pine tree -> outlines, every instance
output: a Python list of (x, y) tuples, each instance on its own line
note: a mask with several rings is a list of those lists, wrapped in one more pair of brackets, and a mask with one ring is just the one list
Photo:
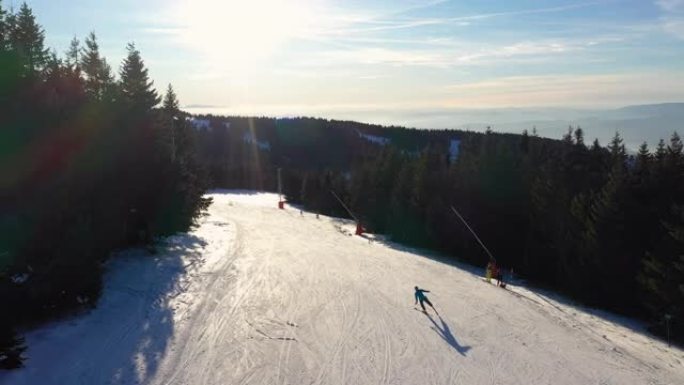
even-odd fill
[(624, 167), (627, 159), (627, 154), (625, 146), (623, 140), (617, 131), (616, 132), (609, 146), (610, 151), (614, 166)]
[(44, 46), (44, 40), (45, 34), (43, 28), (37, 23), (32, 11), (24, 1), (21, 6), (18, 13), (12, 17), (13, 25), (10, 31), (10, 43), (12, 47), (23, 60), (25, 69), (30, 74), (41, 71), (45, 66), (49, 58), (48, 50)]
[(163, 133), (161, 138), (164, 147), (168, 149), (170, 158), (172, 162), (175, 162), (177, 151), (177, 139), (179, 129), (183, 129), (180, 125), (186, 122), (178, 122), (179, 103), (171, 84), (169, 84), (163, 102), (163, 106), (162, 110), (164, 114)]
[(80, 54), (80, 69), (85, 76), (85, 89), (87, 94), (94, 100), (109, 100), (114, 87), (114, 78), (111, 72), (111, 68), (106, 61), (100, 54), (96, 36), (92, 31), (87, 37), (85, 41), (85, 46)]
[(163, 101), (163, 110), (172, 117), (179, 111), (179, 103), (175, 92), (171, 84), (169, 84)]
[(684, 145), (681, 140), (677, 132), (674, 132), (670, 139), (670, 143), (667, 148), (667, 157), (671, 167), (677, 168), (679, 169), (682, 165), (682, 161)]
[(584, 133), (582, 129), (578, 126), (575, 130), (574, 132), (575, 144), (581, 147), (583, 147), (585, 146), (584, 141)]
[(53, 51), (48, 54), (48, 58), (45, 64), (44, 72), (46, 79), (57, 79), (61, 76), (62, 72), (63, 64), (61, 59), (57, 56), (56, 52)]
[(108, 63), (106, 58), (102, 57), (102, 62), (99, 73), (99, 78), (102, 85), (102, 95), (101, 99), (106, 102), (112, 102), (117, 100), (118, 96), (119, 89), (112, 71), (111, 67)]
[(23, 338), (17, 336), (15, 331), (9, 326), (5, 324), (6, 320), (2, 320), (0, 323), (0, 369), (15, 369), (23, 366), (22, 362), (24, 358), (22, 355), (26, 348)]
[(16, 15), (11, 8), (10, 12), (5, 11), (4, 16), (4, 21), (3, 25), (4, 31), (4, 46), (5, 50), (12, 50), (13, 48), (12, 41), (13, 31), (16, 27)]
[(527, 130), (525, 129), (522, 134), (520, 142), (520, 150), (526, 155), (529, 151), (529, 146), (530, 140), (529, 135)]
[(647, 254), (643, 261), (643, 268), (639, 278), (643, 292), (645, 305), (649, 309), (654, 326), (653, 331), (662, 335), (666, 334), (664, 318), (667, 314), (673, 318), (674, 333), (673, 338), (684, 343), (684, 206), (679, 205), (672, 208), (670, 212), (670, 218), (661, 222), (665, 235), (655, 244), (655, 249)]
[(67, 50), (65, 63), (67, 68), (67, 71), (72, 74), (78, 74), (80, 77), (80, 44), (79, 40), (75, 37), (73, 37), (70, 43), (69, 49)]
[[(584, 223), (583, 250), (581, 254), (589, 268), (587, 272), (587, 282), (596, 289), (603, 286), (599, 283), (607, 278), (616, 281), (625, 277), (618, 277), (618, 267), (623, 267), (626, 263), (622, 260), (625, 256), (620, 253), (621, 246), (624, 242), (624, 215), (623, 210), (624, 174), (616, 167), (601, 190), (590, 199), (589, 216)], [(609, 290), (603, 292), (594, 292), (590, 294), (596, 300), (604, 300), (613, 296)]]
[[(580, 195), (574, 199), (571, 208), (579, 226), (579, 251), (575, 260), (569, 260), (571, 264), (576, 265), (576, 272), (583, 274), (583, 283), (578, 287), (585, 300), (606, 303), (617, 309), (633, 309), (636, 305), (633, 298), (636, 287), (635, 277), (641, 256), (639, 246), (639, 237), (632, 234), (631, 214), (635, 213), (632, 195), (632, 186), (628, 181), (628, 175), (626, 165), (627, 154), (621, 137), (616, 133), (609, 146), (610, 164), (607, 180), (598, 191)], [(613, 284), (609, 285), (602, 284), (608, 280)], [(573, 180), (567, 183), (577, 183)]]
[(659, 200), (659, 193), (663, 191), (657, 185), (657, 181), (654, 180), (654, 158), (649, 150), (646, 141), (639, 148), (638, 152), (635, 159), (635, 164), (629, 175), (629, 181), (630, 191), (633, 198), (631, 206), (626, 208), (629, 212), (625, 214), (630, 218), (629, 226), (634, 236), (632, 242), (638, 244), (642, 259), (646, 251), (650, 249), (657, 236), (658, 213), (657, 205), (653, 203)]
[(664, 139), (660, 139), (657, 145), (654, 157), (658, 164), (658, 165), (662, 166), (664, 164), (667, 152), (667, 151)]
[(569, 126), (568, 129), (567, 133), (563, 135), (562, 140), (564, 142), (570, 144), (572, 144), (573, 140), (573, 132), (574, 130), (572, 126)]
[(134, 110), (143, 112), (143, 113), (151, 111), (160, 101), (159, 97), (153, 87), (153, 82), (149, 80), (148, 70), (145, 67), (139, 51), (135, 47), (134, 43), (129, 43), (127, 46), (128, 53), (122, 64), (120, 72), (121, 82), (121, 90), (124, 101), (130, 105)]
[(8, 39), (8, 33), (9, 31), (6, 18), (7, 12), (3, 9), (2, 0), (0, 0), (0, 52), (6, 51), (6, 43)]
[(637, 155), (639, 160), (640, 159), (645, 159), (650, 158), (650, 151), (649, 151), (647, 142), (644, 141), (639, 147)]
[(640, 146), (638, 151), (636, 161), (637, 159), (637, 169), (639, 173), (646, 173), (649, 168), (652, 158), (652, 156), (649, 150), (646, 142), (643, 142)]

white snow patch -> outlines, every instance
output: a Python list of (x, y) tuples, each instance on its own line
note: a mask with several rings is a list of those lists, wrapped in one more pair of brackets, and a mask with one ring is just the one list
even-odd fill
[[(96, 309), (86, 315), (48, 325), (28, 333), (27, 368), (0, 374), (0, 384), (285, 384), (591, 384), (681, 384), (684, 377), (684, 352), (648, 336), (639, 325), (627, 319), (574, 306), (559, 296), (512, 284), (508, 291), (482, 281), (479, 268), (446, 264), (436, 257), (390, 243), (353, 236), (353, 222), (277, 208), (277, 194), (215, 191), (209, 194), (215, 201), (199, 227), (189, 234), (168, 238), (161, 253), (153, 257), (136, 250), (123, 253), (109, 263), (102, 300)], [(413, 300), (413, 285), (424, 286), (440, 314), (416, 312)]]
[(208, 196), (212, 198), (214, 205), (220, 205), (224, 207), (231, 207), (235, 205), (254, 206), (276, 208), (279, 200), (278, 193), (262, 192), (251, 190), (238, 190), (214, 189), (209, 192)]
[(211, 124), (210, 120), (206, 119), (190, 118), (188, 118), (188, 121), (192, 124), (195, 129), (202, 130), (206, 130), (211, 131)]
[(18, 285), (25, 283), (29, 278), (31, 276), (27, 273), (19, 273), (21, 274), (16, 274), (11, 277), (12, 282)]
[(246, 132), (243, 136), (243, 141), (248, 144), (252, 144), (256, 145), (259, 149), (264, 150), (270, 150), (271, 148), (270, 142), (266, 141), (260, 141), (256, 138), (254, 134), (250, 132)]
[(359, 137), (363, 138), (372, 143), (377, 144), (383, 146), (389, 143), (392, 141), (388, 138), (383, 137), (374, 135), (366, 134), (358, 130), (357, 131), (357, 135), (358, 133)]
[(453, 162), (458, 159), (458, 157), (460, 153), (460, 149), (461, 141), (456, 139), (452, 139), (451, 141), (450, 139), (449, 154), (449, 158), (450, 162)]

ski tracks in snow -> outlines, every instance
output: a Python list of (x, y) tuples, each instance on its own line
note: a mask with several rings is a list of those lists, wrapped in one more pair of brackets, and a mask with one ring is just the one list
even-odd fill
[[(173, 350), (175, 354), (170, 355), (167, 360), (167, 366), (171, 368), (164, 378), (159, 378), (154, 383), (164, 384), (177, 383), (190, 383), (179, 381), (191, 366), (201, 365), (206, 368), (207, 362), (199, 356), (208, 348), (207, 344), (201, 343), (207, 341), (215, 324), (205, 322), (209, 314), (213, 313), (220, 304), (227, 299), (227, 291), (235, 278), (235, 274), (232, 270), (232, 266), (243, 248), (243, 230), (239, 224), (232, 222), (235, 227), (233, 237), (229, 243), (230, 247), (224, 253), (224, 257), (212, 273), (205, 276), (209, 279), (202, 283), (204, 287), (196, 289), (201, 294), (194, 297), (193, 301), (199, 301), (191, 317), (185, 323), (186, 327), (179, 330), (174, 341)], [(228, 221), (223, 215), (222, 220)], [(216, 296), (222, 296), (218, 300)]]
[[(98, 349), (86, 341), (73, 344), (73, 353), (50, 367), (43, 376), (28, 373), (24, 381), (0, 381), (7, 385), (36, 383), (49, 376), (56, 379), (48, 384), (75, 383), (224, 385), (229, 384), (330, 385), (355, 384), (549, 384), (684, 384), (683, 351), (667, 347), (652, 339), (547, 298), (538, 298), (526, 289), (513, 287), (518, 296), (486, 283), (471, 273), (420, 255), (418, 251), (350, 236), (354, 225), (341, 220), (276, 208), (277, 198), (274, 194), (216, 193), (208, 217), (198, 231), (224, 231), (203, 249), (208, 255), (192, 267), (197, 272), (183, 278), (182, 284), (165, 298), (165, 305), (178, 307), (172, 324), (147, 322), (157, 314), (146, 305), (160, 294), (127, 285), (105, 288), (112, 294), (141, 299), (130, 303), (113, 301), (114, 312), (128, 312), (120, 327), (97, 342)], [(122, 340), (138, 341), (140, 324), (169, 327), (170, 341), (142, 357), (156, 361), (137, 363), (138, 373), (117, 377), (110, 371), (97, 372), (98, 366), (123, 366), (106, 360), (137, 360), (137, 355), (107, 354)], [(429, 297), (441, 315), (426, 315), (412, 309), (414, 285), (430, 289)], [(153, 281), (157, 273), (150, 263), (139, 277)], [(153, 345), (155, 335), (148, 335)]]

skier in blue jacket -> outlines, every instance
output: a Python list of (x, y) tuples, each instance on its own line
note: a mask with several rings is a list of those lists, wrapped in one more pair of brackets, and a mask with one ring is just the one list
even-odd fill
[(417, 286), (415, 286), (415, 299), (416, 299), (415, 303), (416, 305), (419, 301), (424, 313), (426, 310), (424, 303), (426, 303), (436, 312), (434, 313), (438, 313), (432, 304), (429, 300), (425, 295), (424, 293), (428, 293), (431, 291), (421, 289)]

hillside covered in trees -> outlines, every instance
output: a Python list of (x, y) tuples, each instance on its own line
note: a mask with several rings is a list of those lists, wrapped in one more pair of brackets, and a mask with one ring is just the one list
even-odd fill
[(44, 46), (45, 33), (28, 6), (24, 4), (15, 12), (9, 12), (0, 4), (0, 308), (0, 368), (20, 366), (25, 345), (15, 330), (68, 312), (94, 306), (100, 293), (103, 264), (113, 250), (136, 245), (151, 245), (156, 237), (187, 230), (208, 203), (203, 196), (206, 187), (194, 150), (194, 131), (181, 119), (175, 94), (169, 85), (162, 108), (139, 51), (130, 43), (117, 76), (100, 52), (95, 33), (90, 33), (82, 45), (75, 37), (65, 55), (58, 55)]
[(488, 245), (500, 265), (531, 281), (561, 291), (589, 305), (604, 308), (650, 320), (655, 334), (665, 334), (665, 317), (671, 317), (674, 338), (684, 341), (684, 158), (681, 139), (675, 132), (668, 142), (661, 140), (652, 152), (644, 143), (637, 154), (628, 154), (618, 133), (605, 148), (596, 141), (586, 145), (582, 128), (571, 128), (561, 140), (546, 139), (524, 131), (521, 135), (456, 131), (431, 131), (366, 125), (360, 123), (307, 118), (281, 119), (203, 116), (191, 119), (199, 134), (199, 155), (210, 176), (212, 187), (277, 190), (277, 169), (282, 168), (284, 194), (290, 202), (303, 204), (308, 210), (338, 216), (347, 216), (330, 191), (336, 191), (369, 231), (386, 234), (395, 242), (433, 249), (482, 266), (489, 258), (449, 209), (452, 205), (460, 211)]

